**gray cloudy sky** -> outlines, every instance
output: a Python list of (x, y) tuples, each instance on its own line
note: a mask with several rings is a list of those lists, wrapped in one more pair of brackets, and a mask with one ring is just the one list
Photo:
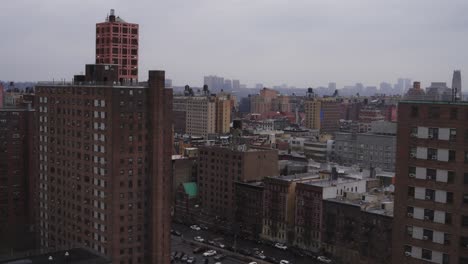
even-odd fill
[(0, 80), (47, 80), (65, 78), (70, 79), (72, 75), (84, 71), (84, 64), (94, 62), (95, 23), (103, 21), (110, 8), (116, 9), (116, 14), (128, 21), (140, 24), (140, 80), (146, 79), (148, 69), (164, 69), (168, 77), (173, 79), (176, 85), (201, 85), (204, 75), (214, 74), (239, 80), (252, 86), (258, 82), (270, 85), (285, 83), (300, 87), (325, 85), (330, 81), (336, 81), (339, 87), (357, 82), (363, 82), (368, 85), (377, 85), (381, 81), (395, 82), (397, 77), (409, 77), (422, 81), (425, 87), (430, 81), (451, 81), (452, 69), (461, 69), (463, 77), (468, 75), (468, 1), (464, 0), (260, 0), (131, 0), (2, 0), (0, 22)]

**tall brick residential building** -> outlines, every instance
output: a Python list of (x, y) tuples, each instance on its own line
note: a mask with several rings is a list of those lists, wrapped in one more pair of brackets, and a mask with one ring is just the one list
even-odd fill
[(205, 213), (221, 219), (226, 219), (230, 221), (234, 219), (236, 207), (236, 193), (235, 182), (247, 182), (260, 180), (267, 176), (278, 175), (278, 155), (277, 150), (269, 149), (249, 149), (245, 146), (233, 147), (223, 147), (213, 146), (211, 147), (199, 147), (198, 170), (198, 175), (199, 193), (202, 207)]
[(75, 83), (67, 84), (41, 83), (36, 86), (36, 104), (38, 119), (37, 128), (39, 156), (39, 208), (40, 240), (42, 248), (67, 247), (83, 247), (91, 249), (111, 258), (113, 263), (169, 263), (170, 245), (170, 214), (172, 181), (171, 176), (172, 130), (172, 89), (164, 89), (165, 73), (161, 71), (150, 71), (148, 83), (119, 83), (119, 65), (97, 65), (87, 65), (87, 76), (74, 76)]
[(138, 78), (138, 50), (139, 24), (129, 23), (118, 16), (116, 16), (113, 9), (111, 9), (110, 14), (106, 19), (106, 22), (96, 23), (96, 64), (115, 64), (120, 66), (118, 74), (118, 81), (122, 81), (137, 82)]
[(34, 95), (30, 94), (21, 94), (21, 102), (17, 105), (5, 105), (5, 107), (0, 109), (0, 251), (5, 252), (10, 252), (30, 250), (37, 247), (34, 221), (36, 217), (35, 212), (37, 199), (36, 178), (37, 167), (35, 145), (35, 112), (32, 106)]
[(396, 189), (395, 198), (395, 223), (393, 231), (393, 263), (425, 263), (429, 262), (443, 264), (468, 263), (468, 140), (468, 102), (453, 102), (401, 101), (398, 107), (399, 119), (397, 131)]

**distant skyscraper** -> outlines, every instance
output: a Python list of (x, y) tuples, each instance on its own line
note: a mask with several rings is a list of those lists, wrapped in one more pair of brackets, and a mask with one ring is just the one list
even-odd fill
[(138, 44), (139, 28), (138, 24), (128, 23), (119, 17), (116, 17), (112, 8), (110, 14), (103, 23), (96, 23), (96, 64), (116, 64), (120, 66), (119, 68), (118, 81), (132, 81), (136, 82), (138, 79)]
[(405, 78), (398, 78), (397, 83), (394, 87), (395, 93), (396, 94), (405, 94), (409, 88), (410, 89), (412, 87), (411, 83), (411, 79)]
[(380, 85), (380, 93), (384, 94), (389, 95), (393, 94), (392, 87), (393, 86), (389, 83), (385, 82), (381, 82)]
[(233, 80), (232, 83), (232, 89), (235, 90), (239, 90), (240, 88), (240, 81), (238, 80)]
[(204, 85), (207, 85), (210, 92), (215, 93), (221, 91), (223, 88), (224, 90), (224, 79), (225, 78), (211, 75), (209, 76), (205, 76), (204, 79)]
[(225, 80), (224, 81), (224, 88), (223, 86), (224, 91), (231, 91), (232, 89), (232, 81), (228, 79), (227, 79)]
[(453, 74), (452, 85), (452, 92), (453, 96), (452, 100), (454, 101), (458, 101), (463, 100), (462, 93), (461, 73), (461, 71), (459, 70), (455, 70)]
[(331, 90), (336, 90), (337, 88), (337, 86), (335, 82), (330, 82), (328, 85), (328, 89)]
[(263, 89), (264, 88), (263, 84), (259, 83), (258, 82), (255, 86), (256, 89)]

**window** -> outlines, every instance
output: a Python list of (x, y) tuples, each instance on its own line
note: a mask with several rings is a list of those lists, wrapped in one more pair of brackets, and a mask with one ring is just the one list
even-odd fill
[(458, 117), (458, 109), (456, 108), (452, 108), (450, 111), (450, 119), (452, 120), (456, 120)]
[(465, 247), (463, 248), (468, 248), (468, 237), (461, 236), (460, 239), (460, 246)]
[(411, 132), (410, 136), (413, 137), (417, 137), (418, 133), (418, 127), (411, 127)]
[(424, 229), (423, 232), (423, 238), (424, 240), (428, 240), (432, 241), (433, 237), (433, 232), (432, 230)]
[(446, 199), (447, 203), (451, 204), (452, 202), (453, 204), (453, 192), (447, 192), (446, 195)]
[(431, 119), (438, 119), (440, 116), (440, 108), (438, 107), (430, 107), (429, 110), (429, 116), (427, 116)]
[(454, 181), (455, 176), (455, 172), (453, 171), (448, 171), (447, 177), (448, 175), (447, 183), (453, 183)]
[(436, 178), (436, 169), (429, 169), (429, 167), (426, 171), (427, 174), (426, 177), (428, 180), (435, 180)]
[(468, 184), (468, 173), (464, 173), (464, 184)]
[(411, 117), (415, 117), (414, 118), (419, 116), (419, 108), (416, 106), (412, 106), (411, 109)]
[(424, 220), (428, 220), (433, 221), (434, 219), (434, 210), (426, 209), (424, 209)]
[(456, 152), (453, 150), (449, 150), (449, 161), (455, 161), (456, 157)]
[(463, 203), (468, 203), (468, 195), (466, 192), (463, 196)]
[(434, 200), (435, 196), (435, 190), (430, 189), (426, 189), (425, 192), (425, 199), (428, 200)]
[(411, 186), (408, 186), (408, 196), (410, 197), (414, 197), (415, 192), (415, 188)]
[(429, 128), (428, 131), (428, 135), (429, 139), (438, 139), (439, 129), (437, 128)]
[(468, 216), (462, 215), (461, 224), (463, 227), (468, 227)]
[(445, 213), (445, 224), (451, 224), (452, 222), (452, 214), (450, 213)]
[(430, 160), (437, 160), (437, 149), (429, 148), (427, 150), (427, 159)]
[(422, 258), (428, 260), (432, 260), (432, 251), (427, 249), (422, 249)]
[(449, 138), (450, 141), (456, 141), (456, 129), (450, 129), (450, 133)]

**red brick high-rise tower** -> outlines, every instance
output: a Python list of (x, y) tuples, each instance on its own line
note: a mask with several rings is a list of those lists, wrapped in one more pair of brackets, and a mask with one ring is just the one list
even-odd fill
[(96, 64), (119, 64), (119, 82), (136, 82), (138, 79), (138, 46), (139, 24), (129, 23), (114, 14), (114, 10), (112, 8), (110, 14), (103, 23), (96, 23)]

